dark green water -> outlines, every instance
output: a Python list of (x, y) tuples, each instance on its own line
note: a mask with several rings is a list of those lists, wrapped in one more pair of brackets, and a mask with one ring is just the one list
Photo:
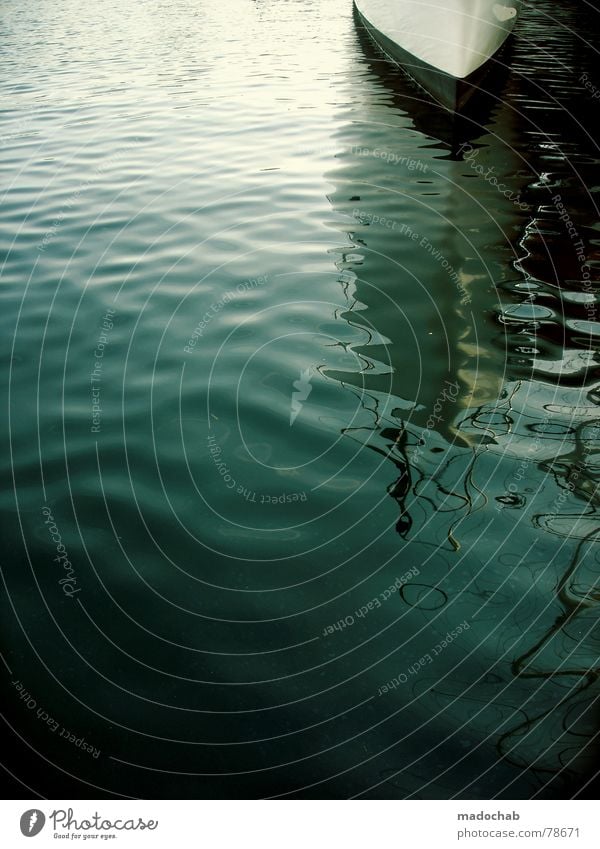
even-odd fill
[(388, 64), (355, 25), (350, 0), (188, 2), (20, 4), (6, 0), (0, 17), (1, 333), (5, 382), (2, 593), (3, 759), (15, 797), (225, 797), (516, 798), (571, 795), (588, 782), (597, 765), (599, 710), (598, 403), (598, 153), (591, 128), (598, 107), (595, 41), (599, 20), (576, 3), (528, 3), (504, 61), (510, 65), (462, 121), (452, 122)]

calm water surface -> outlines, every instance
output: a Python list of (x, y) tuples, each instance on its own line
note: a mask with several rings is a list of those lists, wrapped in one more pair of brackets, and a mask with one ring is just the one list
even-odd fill
[(0, 17), (1, 325), (8, 415), (3, 454), (3, 757), (17, 797), (225, 797), (515, 798), (570, 795), (594, 773), (599, 720), (598, 513), (599, 440), (597, 148), (590, 129), (599, 105), (594, 96), (598, 20), (575, 3), (528, 3), (487, 98), (483, 95), (463, 120), (453, 122), (389, 64), (354, 23), (350, 0), (257, 0), (22, 4), (5, 0)]

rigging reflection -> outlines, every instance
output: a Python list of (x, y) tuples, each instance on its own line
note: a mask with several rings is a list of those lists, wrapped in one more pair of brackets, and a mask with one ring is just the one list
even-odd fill
[[(598, 261), (593, 228), (588, 223), (596, 207), (581, 200), (581, 180), (590, 183), (597, 156), (592, 140), (578, 138), (577, 161), (560, 153), (580, 131), (566, 120), (563, 140), (548, 142), (552, 132), (529, 89), (549, 71), (547, 54), (530, 57), (525, 45), (538, 37), (539, 19), (525, 15), (525, 36), (512, 55), (514, 69), (508, 84), (505, 68), (466, 115), (452, 118), (429, 101), (359, 32), (366, 67), (380, 93), (355, 105), (360, 119), (338, 131), (338, 166), (326, 176), (335, 188), (329, 196), (349, 245), (335, 257), (347, 308), (339, 317), (366, 329), (369, 341), (358, 351), (366, 367), (358, 374), (330, 374), (356, 393), (373, 417), (372, 427), (346, 429), (348, 435), (390, 459), (398, 474), (387, 490), (400, 509), (396, 530), (404, 539), (460, 555), (464, 582), (474, 574), (486, 587), (475, 609), (488, 607), (503, 624), (497, 650), (491, 648), (483, 626), (480, 649), (492, 668), (500, 657), (509, 657), (512, 682), (490, 676), (475, 689), (482, 729), (494, 727), (498, 755), (532, 774), (543, 792), (553, 793), (562, 780), (572, 781), (589, 771), (597, 732), (598, 664), (598, 517), (600, 472), (597, 291), (590, 282)], [(560, 42), (558, 26), (556, 51), (567, 65), (576, 62), (574, 41)], [(500, 604), (509, 561), (516, 586)], [(481, 547), (484, 532), (488, 561), (465, 568)], [(440, 703), (461, 691), (457, 690), (436, 693)], [(544, 681), (543, 698), (527, 684)], [(512, 696), (499, 701), (500, 683)], [(527, 59), (527, 76), (518, 73)], [(507, 85), (505, 100), (497, 95)]]

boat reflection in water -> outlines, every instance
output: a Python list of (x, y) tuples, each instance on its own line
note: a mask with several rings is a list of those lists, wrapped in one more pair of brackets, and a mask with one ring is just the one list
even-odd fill
[[(358, 352), (365, 366), (360, 373), (329, 373), (358, 395), (373, 425), (346, 429), (345, 434), (387, 457), (397, 470), (388, 492), (399, 503), (399, 546), (404, 558), (420, 566), (425, 596), (403, 598), (405, 605), (422, 609), (425, 634), (418, 643), (423, 656), (437, 640), (439, 610), (446, 610), (446, 624), (470, 623), (470, 630), (444, 676), (422, 673), (408, 688), (421, 716), (448, 722), (445, 752), (455, 747), (457, 762), (475, 777), (460, 790), (466, 796), (485, 793), (486, 785), (507, 798), (524, 793), (561, 794), (593, 769), (596, 746), (600, 634), (598, 622), (598, 476), (600, 472), (597, 353), (598, 317), (593, 292), (561, 220), (556, 186), (569, 209), (581, 209), (580, 184), (592, 162), (583, 145), (575, 176), (565, 156), (549, 155), (540, 110), (526, 110), (538, 75), (548, 74), (547, 57), (530, 60), (525, 43), (515, 48), (517, 69), (528, 65), (528, 79), (512, 74), (504, 101), (492, 92), (467, 116), (450, 122), (359, 35), (362, 50), (381, 95), (355, 105), (360, 118), (337, 135), (339, 166), (326, 176), (335, 187), (330, 197), (348, 243), (335, 256), (346, 306), (338, 316), (366, 334)], [(446, 757), (419, 759), (421, 774), (431, 776), (417, 794), (443, 793), (444, 779), (457, 792)], [(416, 770), (401, 761), (381, 771), (381, 780), (410, 796)], [(583, 211), (572, 216), (590, 272), (593, 233)], [(541, 22), (535, 16), (524, 21), (528, 39), (536, 39)], [(569, 126), (554, 151), (569, 143)], [(383, 127), (387, 127), (385, 151), (380, 148)], [(408, 695), (394, 694), (397, 709)]]

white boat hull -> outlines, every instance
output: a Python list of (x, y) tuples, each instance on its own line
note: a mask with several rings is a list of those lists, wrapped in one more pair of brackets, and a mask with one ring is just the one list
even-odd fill
[[(502, 45), (514, 27), (522, 5), (521, 0), (409, 0), (354, 0), (357, 10), (372, 35), (392, 57), (402, 63), (413, 76), (448, 106), (456, 108), (461, 89), (460, 82), (474, 80)], [(434, 83), (430, 82), (433, 71)]]

